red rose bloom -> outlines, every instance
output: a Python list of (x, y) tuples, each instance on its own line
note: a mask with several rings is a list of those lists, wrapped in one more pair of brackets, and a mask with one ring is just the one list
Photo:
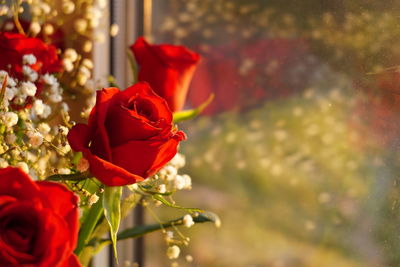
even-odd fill
[(200, 57), (197, 53), (191, 51), (183, 46), (176, 46), (163, 44), (161, 45), (151, 45), (145, 41), (145, 40), (142, 36), (130, 47), (140, 67), (138, 77), (139, 81), (144, 81), (148, 82), (155, 92), (166, 100), (170, 108), (173, 112), (181, 110), (184, 106), (189, 85), (196, 67), (199, 61)]
[(37, 61), (35, 64), (30, 66), (33, 70), (42, 74), (49, 73), (59, 72), (62, 68), (61, 62), (58, 58), (56, 49), (53, 45), (49, 45), (37, 38), (30, 38), (18, 33), (0, 32), (0, 49), (1, 53), (0, 60), (0, 70), (4, 70), (8, 72), (19, 79), (23, 77), (22, 66), (22, 59), (24, 55), (32, 54), (36, 57)]
[(0, 169), (0, 266), (7, 266), (70, 267), (81, 266), (73, 252), (78, 238), (78, 218), (77, 197), (63, 186), (52, 182), (34, 182), (23, 172), (19, 168), (10, 168)]
[(68, 140), (72, 148), (76, 151), (82, 151), (85, 158), (89, 161), (91, 173), (103, 183), (109, 186), (120, 186), (141, 181), (155, 173), (175, 156), (179, 142), (185, 138), (184, 133), (173, 128), (172, 121), (172, 114), (165, 100), (154, 93), (147, 83), (141, 82), (122, 91), (116, 88), (107, 88), (97, 92), (96, 104), (91, 113), (88, 124), (77, 124), (71, 129), (68, 135)]

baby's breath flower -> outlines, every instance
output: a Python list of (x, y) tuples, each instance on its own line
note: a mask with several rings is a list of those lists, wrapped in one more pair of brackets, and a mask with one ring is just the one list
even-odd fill
[(63, 102), (62, 104), (61, 102), (60, 108), (62, 111), (67, 112), (69, 111), (69, 107), (67, 103)]
[(41, 123), (38, 125), (38, 129), (41, 134), (45, 135), (49, 133), (51, 129), (49, 125), (46, 123)]
[(29, 168), (27, 164), (28, 163), (22, 162), (18, 162), (16, 165), (16, 166), (26, 173), (29, 174)]
[(186, 184), (185, 183), (185, 179), (180, 175), (176, 175), (174, 182), (174, 186), (175, 186), (177, 190), (181, 190), (184, 189)]
[(185, 156), (179, 153), (178, 152), (170, 162), (171, 165), (177, 168), (181, 168), (184, 167), (186, 162), (185, 161)]
[(91, 195), (88, 199), (88, 204), (91, 205), (95, 204), (99, 199), (99, 197), (95, 194)]
[(64, 1), (62, 5), (62, 11), (66, 14), (70, 14), (74, 12), (75, 8), (75, 4), (71, 1)]
[[(19, 88), (20, 92), (25, 95), (32, 96), (34, 96), (36, 93), (37, 89), (34, 83), (30, 82), (22, 82)], [(25, 65), (24, 67), (26, 67)]]
[(49, 100), (54, 103), (58, 103), (62, 101), (62, 96), (59, 94), (52, 94), (49, 96)]
[(11, 127), (17, 124), (18, 122), (18, 115), (16, 113), (12, 112), (7, 112), (2, 115), (2, 120), (4, 124), (8, 127)]
[(9, 166), (8, 162), (3, 158), (0, 158), (0, 168), (5, 168)]
[(180, 248), (178, 246), (174, 245), (169, 247), (168, 246), (167, 252), (167, 254), (166, 252), (168, 258), (171, 259), (175, 259), (179, 257), (180, 252)]
[(38, 99), (34, 101), (32, 108), (33, 113), (37, 116), (41, 116), (44, 112), (44, 105), (42, 100)]
[(157, 192), (161, 193), (162, 194), (166, 192), (166, 185), (165, 184), (161, 184), (157, 186)]
[(45, 24), (43, 28), (44, 33), (48, 35), (50, 35), (54, 33), (54, 29), (53, 25), (49, 24)]
[(30, 26), (30, 30), (33, 35), (37, 35), (41, 30), (41, 27), (39, 23), (35, 21), (31, 23)]
[(64, 58), (62, 62), (64, 68), (67, 72), (71, 72), (74, 68), (73, 62), (69, 59), (68, 58)]
[(185, 260), (188, 262), (192, 262), (193, 261), (193, 257), (190, 255), (186, 255)]
[(23, 64), (30, 65), (32, 65), (36, 63), (37, 61), (36, 57), (32, 54), (27, 54), (23, 56)]
[(47, 118), (51, 113), (51, 107), (48, 105), (44, 104), (43, 107), (44, 105), (43, 113), (41, 115), (42, 118)]
[(78, 58), (78, 54), (75, 49), (71, 48), (67, 48), (64, 53), (64, 58), (68, 59), (72, 62), (75, 62)]
[(31, 134), (29, 138), (29, 143), (32, 147), (36, 148), (40, 146), (43, 142), (43, 137), (40, 133), (34, 132), (36, 133)]
[(42, 76), (43, 81), (47, 84), (49, 85), (53, 85), (58, 83), (56, 77), (53, 75), (46, 73), (46, 74)]
[(183, 225), (188, 228), (189, 228), (195, 224), (191, 215), (190, 214), (186, 214), (183, 218)]

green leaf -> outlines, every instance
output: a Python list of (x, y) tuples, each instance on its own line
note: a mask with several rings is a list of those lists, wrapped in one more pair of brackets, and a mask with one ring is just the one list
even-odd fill
[(155, 199), (163, 203), (163, 204), (172, 208), (182, 209), (187, 211), (190, 212), (204, 212), (203, 210), (196, 208), (187, 208), (173, 204), (166, 200), (162, 195), (158, 194), (156, 194), (152, 195), (154, 199)]
[[(122, 240), (130, 238), (136, 238), (152, 232), (160, 230), (169, 228), (173, 226), (178, 226), (183, 224), (183, 217), (177, 219), (169, 221), (165, 223), (160, 224), (156, 224), (142, 225), (127, 229), (118, 234), (118, 240)], [(213, 222), (216, 226), (220, 226), (220, 221), (219, 217), (215, 214), (210, 212), (204, 212), (197, 215), (198, 216), (193, 216), (193, 222), (198, 223)]]
[(211, 94), (206, 101), (196, 108), (195, 109), (179, 111), (180, 112), (175, 112), (173, 115), (173, 119), (175, 123), (178, 123), (182, 121), (188, 120), (194, 118), (200, 114), (213, 100), (214, 98), (214, 94)]
[(100, 197), (99, 201), (94, 204), (89, 210), (87, 216), (86, 214), (85, 219), (80, 228), (78, 240), (76, 249), (75, 250), (75, 254), (80, 257), (80, 254), (84, 248), (93, 231), (103, 212), (102, 201), (101, 203), (103, 195), (100, 195)]
[(107, 219), (109, 225), (111, 238), (117, 263), (118, 263), (118, 259), (116, 246), (117, 240), (117, 234), (121, 218), (121, 214), (120, 201), (122, 193), (122, 187), (110, 187), (106, 186), (104, 190), (103, 205), (105, 218)]

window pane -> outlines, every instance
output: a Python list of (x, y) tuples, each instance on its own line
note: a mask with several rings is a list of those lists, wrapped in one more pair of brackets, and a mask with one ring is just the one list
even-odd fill
[[(200, 119), (184, 124), (190, 141), (181, 147), (187, 158), (187, 171), (195, 183), (192, 192), (182, 195), (186, 203), (211, 210), (221, 215), (223, 227), (218, 230), (209, 225), (195, 228), (190, 234), (192, 242), (183, 253), (193, 255), (195, 264), (182, 262), (182, 266), (321, 266), (400, 266), (399, 203), (399, 160), (400, 76), (398, 69), (400, 54), (398, 49), (400, 40), (399, 4), (393, 1), (334, 1), (188, 0), (153, 0), (153, 41), (186, 45), (202, 54), (202, 61), (191, 84), (187, 107), (195, 107), (202, 103), (211, 93), (215, 93), (215, 99)], [(156, 254), (154, 240), (148, 242), (149, 263), (160, 267), (164, 259), (164, 248)]]

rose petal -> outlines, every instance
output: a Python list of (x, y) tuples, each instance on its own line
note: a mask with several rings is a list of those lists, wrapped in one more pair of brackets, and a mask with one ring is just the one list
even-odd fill
[[(75, 245), (77, 241), (79, 228), (78, 221), (79, 221), (78, 206), (78, 197), (69, 190), (64, 186), (60, 184), (44, 181), (42, 181), (37, 183), (40, 189), (43, 193), (42, 196), (44, 205), (46, 205), (57, 214), (63, 217), (68, 224), (70, 240), (72, 245)], [(72, 250), (76, 248), (73, 246)]]
[(0, 169), (0, 195), (6, 195), (14, 197), (18, 199), (28, 199), (32, 201), (37, 201), (39, 197), (39, 189), (36, 183), (31, 180), (23, 171), (18, 168), (7, 167), (9, 168)]
[(108, 186), (121, 186), (135, 183), (144, 180), (144, 178), (134, 174), (130, 173), (126, 170), (107, 161), (102, 159), (95, 155), (93, 155), (89, 149), (84, 149), (83, 153), (85, 157), (89, 162), (90, 166), (90, 172), (98, 179), (104, 184)]
[(175, 138), (171, 138), (168, 140), (135, 141), (132, 141), (112, 149), (113, 157), (113, 164), (120, 166), (130, 172), (146, 178), (158, 170), (174, 157), (177, 152), (177, 146), (181, 140), (178, 136)]

